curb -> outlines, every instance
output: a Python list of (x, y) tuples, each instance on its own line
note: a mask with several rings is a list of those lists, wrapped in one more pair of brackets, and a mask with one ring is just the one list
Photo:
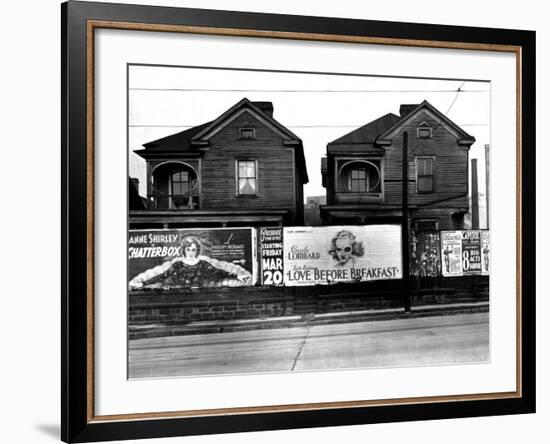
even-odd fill
[(450, 304), (438, 305), (427, 305), (412, 307), (409, 313), (404, 312), (402, 308), (394, 309), (366, 310), (360, 311), (297, 315), (271, 318), (256, 319), (224, 320), (193, 322), (184, 325), (166, 324), (158, 324), (129, 327), (129, 340), (176, 336), (234, 332), (242, 331), (299, 327), (370, 321), (376, 321), (436, 316), (445, 316), (461, 314), (489, 312), (489, 301), (483, 302)]

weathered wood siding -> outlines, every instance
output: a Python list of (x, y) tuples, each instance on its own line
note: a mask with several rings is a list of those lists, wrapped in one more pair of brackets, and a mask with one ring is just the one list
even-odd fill
[(296, 213), (294, 221), (294, 225), (300, 225), (304, 224), (305, 215), (304, 210), (304, 204), (303, 185), (301, 181), (301, 173), (299, 169), (298, 162), (295, 162), (295, 167), (294, 172), (295, 176), (296, 202)]
[(334, 159), (334, 156), (329, 154), (327, 157), (327, 170), (326, 179), (327, 201), (327, 205), (332, 205), (335, 203), (336, 197), (335, 195), (336, 193), (334, 177), (335, 173), (336, 163)]
[[(294, 149), (283, 145), (283, 138), (271, 130), (249, 113), (244, 113), (226, 126), (211, 138), (211, 146), (201, 160), (201, 209), (233, 210), (280, 209), (290, 210), (292, 219), (297, 218), (297, 202), (302, 186), (295, 174), (296, 170)], [(254, 196), (238, 196), (237, 189), (236, 160), (256, 160), (258, 169), (258, 193)], [(244, 124), (255, 128), (257, 137), (253, 140), (241, 140), (239, 130)]]
[(440, 230), (457, 230), (464, 229), (463, 218), (458, 215), (453, 215), (457, 208), (452, 206), (454, 201), (449, 201), (444, 204), (440, 204), (437, 206), (433, 206), (417, 209), (410, 210), (411, 229), (414, 229), (414, 222), (418, 220), (432, 220), (438, 222), (437, 229)]
[[(353, 210), (345, 211), (343, 204), (356, 204), (359, 209), (364, 211), (366, 220), (377, 218), (397, 218), (401, 216), (402, 194), (403, 135), (406, 130), (408, 134), (408, 197), (409, 215), (412, 223), (421, 219), (436, 223), (439, 230), (460, 229), (464, 228), (463, 214), (469, 210), (468, 191), (468, 149), (458, 144), (458, 134), (452, 132), (432, 114), (424, 110), (420, 110), (393, 135), (391, 144), (383, 146), (385, 152), (382, 156), (382, 197), (379, 201), (373, 197), (358, 193), (338, 193), (335, 185), (336, 158), (375, 159), (377, 155), (369, 153), (369, 145), (365, 144), (363, 156), (356, 148), (348, 153), (341, 147), (332, 151), (329, 145), (327, 156), (327, 172), (325, 180), (327, 195), (327, 204), (335, 206), (342, 205), (342, 209), (333, 211), (331, 223), (342, 223), (354, 219)], [(417, 191), (417, 157), (428, 157), (433, 159), (433, 192), (423, 192)], [(417, 129), (425, 122), (432, 130), (432, 138), (418, 138)]]
[[(384, 203), (390, 205), (397, 205), (401, 204), (402, 180), (402, 160), (403, 132), (408, 131), (408, 174), (409, 206), (424, 205), (453, 198), (452, 200), (431, 204), (429, 208), (468, 208), (468, 151), (458, 145), (457, 137), (451, 133), (442, 125), (425, 112), (419, 112), (410, 122), (397, 133), (391, 146), (385, 147), (386, 153), (384, 157)], [(415, 157), (423, 157), (435, 157), (433, 183), (433, 193), (417, 193), (416, 184), (416, 170)], [(417, 138), (417, 128), (423, 122), (428, 123), (432, 129), (432, 139), (423, 139)]]

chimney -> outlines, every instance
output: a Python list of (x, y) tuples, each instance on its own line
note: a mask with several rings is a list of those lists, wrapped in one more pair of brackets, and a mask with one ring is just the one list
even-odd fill
[(472, 186), (471, 203), (472, 225), (471, 229), (479, 229), (479, 205), (478, 182), (477, 163), (477, 159), (471, 159), (471, 175)]
[(274, 110), (272, 102), (267, 102), (261, 101), (263, 102), (251, 102), (263, 112), (271, 117), (273, 117), (273, 112)]
[(399, 111), (400, 113), (400, 117), (403, 117), (409, 114), (416, 108), (420, 105), (418, 104), (402, 104)]

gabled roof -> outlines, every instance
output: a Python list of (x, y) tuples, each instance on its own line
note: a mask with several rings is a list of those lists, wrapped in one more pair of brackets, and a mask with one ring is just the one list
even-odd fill
[(395, 124), (400, 118), (394, 114), (389, 113), (375, 120), (370, 122), (363, 126), (329, 143), (328, 146), (335, 145), (366, 144), (375, 142), (379, 135)]
[(457, 134), (459, 144), (464, 145), (470, 145), (475, 142), (475, 138), (467, 133), (460, 127), (436, 108), (427, 101), (425, 100), (413, 109), (407, 109), (403, 116), (390, 127), (383, 132), (375, 141), (381, 143), (391, 140), (393, 134), (402, 126), (406, 124), (409, 120), (413, 118), (415, 114), (422, 109), (426, 109), (432, 113), (438, 119), (440, 124), (445, 124)]
[(210, 135), (215, 129), (221, 125), (229, 118), (237, 112), (244, 108), (247, 108), (253, 111), (260, 119), (265, 121), (281, 134), (281, 136), (291, 142), (301, 143), (301, 141), (294, 133), (274, 119), (270, 114), (264, 111), (266, 108), (266, 102), (252, 102), (246, 98), (244, 98), (234, 105), (192, 137), (192, 142), (207, 141)]
[(299, 169), (302, 175), (302, 182), (307, 184), (308, 178), (302, 142), (295, 134), (272, 117), (273, 107), (271, 102), (253, 102), (244, 97), (238, 102), (214, 120), (165, 137), (143, 144), (145, 149), (135, 151), (135, 153), (145, 158), (162, 153), (173, 154), (198, 154), (209, 147), (209, 139), (227, 122), (244, 109), (248, 109), (258, 120), (275, 132), (282, 138), (285, 145), (294, 148)]
[(187, 151), (195, 148), (191, 146), (191, 138), (194, 136), (211, 123), (212, 122), (208, 122), (171, 135), (143, 144), (146, 150), (139, 150), (135, 152), (139, 154), (145, 151), (151, 152), (151, 151), (174, 152)]
[(358, 153), (369, 154), (384, 153), (383, 145), (387, 145), (391, 143), (392, 136), (422, 109), (428, 110), (435, 118), (441, 124), (445, 125), (449, 128), (457, 135), (458, 143), (461, 145), (469, 146), (475, 142), (475, 138), (467, 133), (461, 128), (428, 102), (425, 100), (419, 104), (405, 104), (400, 107), (400, 117), (392, 113), (389, 113), (327, 144), (327, 152), (334, 153)]

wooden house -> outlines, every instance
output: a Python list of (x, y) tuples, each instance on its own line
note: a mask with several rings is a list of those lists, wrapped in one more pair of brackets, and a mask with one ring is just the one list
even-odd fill
[(134, 151), (146, 161), (147, 175), (147, 209), (130, 209), (130, 228), (204, 226), (225, 226), (298, 225), (303, 224), (303, 186), (308, 180), (302, 141), (273, 117), (273, 106), (271, 102), (252, 102), (244, 98), (214, 120), (172, 135), (143, 144), (144, 149)]
[[(400, 222), (403, 214), (403, 178), (406, 173), (408, 210), (411, 229), (419, 230), (444, 230), (464, 228), (464, 215), (469, 211), (468, 188), (468, 152), (475, 139), (428, 102), (412, 105), (401, 105), (399, 116), (389, 113), (329, 143), (321, 165), (322, 178), (327, 195), (327, 204), (320, 207), (322, 218), (325, 224), (368, 224)], [(407, 161), (404, 169), (404, 154)]]

